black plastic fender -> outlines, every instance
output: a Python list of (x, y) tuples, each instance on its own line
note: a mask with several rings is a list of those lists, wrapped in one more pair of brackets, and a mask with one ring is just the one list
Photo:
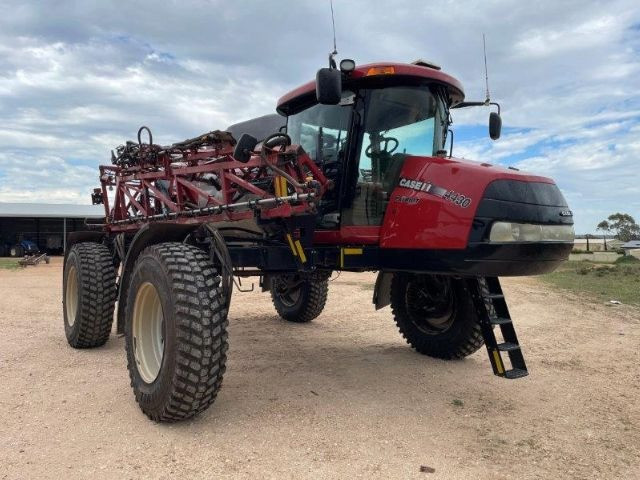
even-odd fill
[(393, 277), (393, 272), (388, 272), (380, 271), (379, 270), (374, 289), (373, 298), (373, 304), (375, 305), (376, 311), (389, 305), (390, 303), (391, 282)]

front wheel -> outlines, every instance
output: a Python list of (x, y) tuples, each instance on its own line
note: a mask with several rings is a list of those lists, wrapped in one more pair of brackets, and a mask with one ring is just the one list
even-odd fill
[(191, 417), (207, 409), (214, 401), (221, 386), (226, 363), (227, 339), (227, 303), (220, 284), (220, 278), (206, 253), (195, 247), (180, 243), (164, 243), (148, 247), (140, 255), (135, 264), (128, 289), (125, 330), (128, 368), (136, 400), (143, 412), (154, 421), (173, 422)]
[(420, 353), (437, 358), (448, 359), (462, 358), (473, 353), (483, 345), (482, 333), (471, 295), (464, 280), (441, 275), (395, 273), (392, 280), (391, 289), (391, 306), (395, 321), (401, 334), (414, 349)]
[(270, 281), (270, 289), (272, 300), (278, 314), (287, 321), (298, 323), (307, 323), (316, 318), (324, 309), (328, 293), (328, 282), (330, 273), (324, 272), (316, 272), (312, 274), (290, 274), (274, 275)]

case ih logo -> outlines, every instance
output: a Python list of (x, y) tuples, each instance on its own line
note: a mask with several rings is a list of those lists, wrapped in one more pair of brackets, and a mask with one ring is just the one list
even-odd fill
[(404, 178), (401, 178), (398, 186), (426, 193), (445, 199), (462, 208), (467, 208), (472, 203), (472, 199), (460, 193), (437, 186), (427, 181), (426, 182)]
[(423, 191), (429, 193), (431, 193), (434, 188), (438, 188), (433, 185), (433, 184), (429, 182), (425, 182), (403, 178), (401, 178), (399, 184), (402, 187), (408, 188), (419, 191)]

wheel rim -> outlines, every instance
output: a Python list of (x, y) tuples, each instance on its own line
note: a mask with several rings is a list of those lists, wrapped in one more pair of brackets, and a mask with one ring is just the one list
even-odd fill
[(405, 299), (408, 312), (413, 324), (420, 330), (429, 335), (435, 335), (443, 333), (452, 326), (456, 316), (456, 299), (450, 278), (427, 275), (423, 275), (408, 282)]
[(158, 376), (161, 367), (164, 354), (164, 317), (160, 298), (156, 289), (150, 282), (145, 282), (139, 288), (135, 300), (132, 325), (134, 354), (138, 372), (146, 383), (152, 383)]
[(76, 266), (71, 265), (67, 272), (66, 279), (65, 302), (67, 320), (68, 326), (73, 326), (75, 322), (78, 304), (78, 278)]
[(286, 276), (277, 277), (275, 284), (275, 290), (281, 302), (287, 307), (293, 307), (299, 302), (301, 294), (302, 283), (303, 283), (297, 275), (293, 276), (290, 275)]

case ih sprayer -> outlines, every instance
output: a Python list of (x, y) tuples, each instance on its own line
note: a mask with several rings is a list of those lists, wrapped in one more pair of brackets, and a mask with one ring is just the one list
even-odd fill
[[(451, 109), (490, 104), (464, 101), (463, 85), (436, 66), (420, 61), (413, 64), (383, 63), (357, 66), (351, 59), (318, 71), (317, 78), (280, 98), (277, 113), (169, 146), (155, 145), (148, 127), (140, 128), (137, 142), (127, 142), (112, 153), (112, 164), (100, 167), (101, 187), (93, 191), (93, 203), (104, 204), (106, 221), (89, 231), (70, 234), (65, 262), (63, 302), (65, 333), (72, 348), (90, 348), (105, 344), (110, 334), (117, 301), (117, 332), (125, 334), (128, 368), (135, 397), (144, 413), (155, 421), (174, 421), (191, 417), (211, 405), (221, 386), (227, 351), (227, 316), (235, 277), (259, 276), (262, 289), (269, 292), (278, 315), (291, 322), (309, 322), (321, 313), (326, 302), (330, 275), (336, 271), (378, 271), (373, 300), (376, 309), (390, 305), (396, 325), (409, 344), (422, 354), (445, 359), (463, 358), (485, 345), (495, 375), (513, 380), (528, 373), (498, 277), (547, 273), (567, 258), (573, 242), (573, 220), (564, 198), (551, 179), (451, 157)], [(499, 108), (490, 115), (489, 134), (494, 140), (500, 136)]]

